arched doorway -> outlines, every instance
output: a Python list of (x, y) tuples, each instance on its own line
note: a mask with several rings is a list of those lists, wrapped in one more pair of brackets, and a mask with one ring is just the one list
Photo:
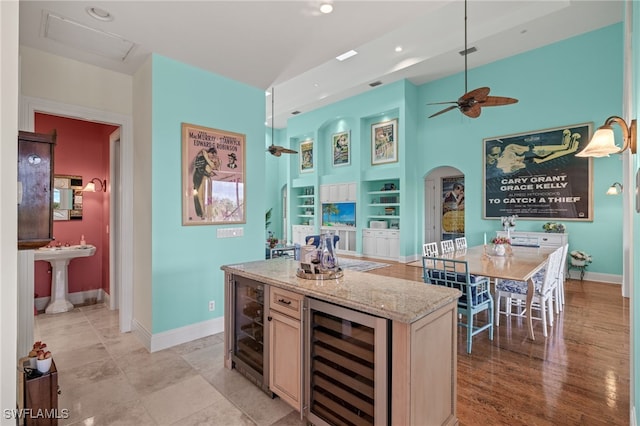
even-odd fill
[(464, 197), (465, 181), (464, 173), (455, 167), (443, 166), (432, 170), (425, 176), (424, 183), (425, 199), (424, 232), (424, 242), (437, 242), (447, 239), (453, 239), (464, 235), (465, 231)]

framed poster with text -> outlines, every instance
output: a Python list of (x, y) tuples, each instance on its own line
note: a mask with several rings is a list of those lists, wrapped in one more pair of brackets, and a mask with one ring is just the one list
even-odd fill
[(344, 166), (350, 164), (350, 131), (338, 133), (332, 136), (332, 161), (334, 167), (339, 166)]
[(183, 210), (182, 221), (183, 225), (201, 225), (246, 223), (245, 208), (245, 135), (186, 123), (182, 123), (182, 196)]
[(489, 219), (515, 215), (522, 219), (593, 221), (592, 173), (592, 159), (575, 157), (575, 153), (583, 149), (589, 141), (592, 133), (592, 122), (532, 132), (483, 139), (484, 186), (483, 195), (483, 218)]
[(398, 162), (398, 119), (395, 119), (387, 121), (373, 124), (371, 127), (371, 164), (374, 165), (389, 163)]
[(299, 158), (300, 164), (300, 173), (306, 173), (313, 172), (314, 168), (314, 155), (313, 140), (309, 139), (300, 143), (300, 154)]

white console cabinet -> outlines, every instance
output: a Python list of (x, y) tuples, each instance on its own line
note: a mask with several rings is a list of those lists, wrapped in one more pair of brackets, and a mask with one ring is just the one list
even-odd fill
[(362, 250), (362, 254), (366, 256), (393, 259), (398, 259), (400, 255), (400, 247), (399, 230), (381, 229), (372, 229), (363, 229), (362, 234), (363, 241)]
[[(526, 246), (548, 248), (557, 248), (563, 246), (564, 244), (568, 244), (568, 234), (564, 233), (527, 232), (514, 231), (509, 233), (512, 245), (517, 246)], [(507, 237), (507, 231), (497, 231), (496, 234), (500, 237)]]

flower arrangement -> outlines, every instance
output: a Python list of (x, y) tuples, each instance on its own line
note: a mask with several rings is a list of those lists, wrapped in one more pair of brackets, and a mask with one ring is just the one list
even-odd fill
[(275, 237), (271, 231), (269, 231), (269, 235), (267, 239), (267, 243), (268, 243), (270, 248), (274, 248), (278, 243), (278, 239)]
[(31, 351), (29, 352), (28, 357), (35, 360), (36, 365), (31, 368), (35, 367), (41, 373), (46, 373), (50, 370), (52, 363), (52, 355), (50, 351), (46, 350), (47, 344), (40, 341), (34, 343)]
[(559, 223), (551, 222), (547, 222), (542, 227), (545, 232), (550, 233), (564, 233), (566, 228), (563, 224)]
[(504, 231), (512, 230), (516, 225), (516, 220), (518, 217), (518, 215), (513, 215), (509, 216), (505, 216), (501, 217), (501, 223)]
[(496, 245), (506, 245), (504, 244), (510, 245), (511, 243), (510, 239), (505, 237), (496, 237), (492, 239), (492, 243)]
[(583, 251), (577, 250), (575, 250), (570, 252), (571, 260), (571, 264), (577, 266), (585, 266), (591, 263), (592, 261), (592, 256), (587, 253)]

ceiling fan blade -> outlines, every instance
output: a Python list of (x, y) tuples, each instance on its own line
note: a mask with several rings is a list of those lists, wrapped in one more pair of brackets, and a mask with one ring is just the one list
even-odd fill
[(447, 101), (443, 102), (437, 102), (429, 103), (426, 105), (432, 105), (449, 104), (457, 104), (457, 101)]
[(485, 100), (480, 102), (482, 107), (495, 106), (499, 106), (513, 104), (518, 102), (518, 100), (513, 98), (506, 97), (492, 96), (488, 96)]
[(279, 157), (280, 157), (282, 153), (293, 154), (297, 154), (298, 152), (294, 150), (286, 148), (281, 146), (272, 145), (268, 147), (267, 151), (273, 155)]
[(453, 105), (451, 106), (446, 108), (428, 117), (429, 118), (431, 118), (439, 115), (454, 109), (457, 109), (458, 107), (457, 105)]
[(480, 116), (481, 112), (481, 104), (475, 103), (474, 104), (467, 107), (461, 108), (462, 113), (467, 116), (471, 118), (476, 118)]
[(464, 103), (465, 101), (474, 100), (478, 102), (483, 102), (487, 98), (491, 88), (485, 87), (481, 87), (468, 92), (461, 96), (458, 101), (460, 103)]
[(297, 154), (298, 152), (294, 150), (282, 147), (278, 147), (280, 148), (280, 152), (284, 153), (293, 154)]

